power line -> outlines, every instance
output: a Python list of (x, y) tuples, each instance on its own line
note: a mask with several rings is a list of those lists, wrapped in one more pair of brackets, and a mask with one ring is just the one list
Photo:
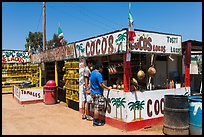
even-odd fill
[[(114, 21), (115, 20), (110, 20), (110, 19), (105, 17), (98, 14), (96, 14), (98, 15), (94, 14), (92, 15), (96, 15), (96, 17), (100, 18), (98, 17), (100, 17), (106, 20), (108, 20), (113, 23), (119, 26), (120, 28), (121, 26), (121, 24), (117, 24), (119, 23)], [(78, 3), (78, 7), (82, 7), (80, 8), (89, 12), (90, 10), (87, 9), (87, 8), (79, 6), (79, 5)]]
[[(102, 26), (98, 24), (94, 24), (96, 23), (87, 19), (89, 18), (82, 18), (80, 19), (90, 23), (91, 25), (92, 23), (95, 27), (97, 25), (99, 29), (102, 29), (102, 30), (106, 29), (109, 31), (109, 27), (108, 29), (106, 28), (108, 27)], [(60, 9), (49, 5), (50, 8), (53, 8), (53, 10), (57, 9), (59, 12), (59, 10), (64, 11), (63, 14), (66, 14), (67, 16), (67, 9), (65, 12), (62, 8), (60, 8)], [(77, 20), (78, 21), (79, 21), (77, 17), (71, 14), (68, 14), (73, 17), (73, 19)], [(61, 14), (60, 14), (61, 16), (63, 15)], [(101, 28), (103, 27), (104, 29)], [(47, 7), (48, 7), (48, 6), (47, 5)], [(72, 7), (73, 7), (73, 6), (72, 5)], [(68, 11), (68, 13), (69, 13), (69, 12)], [(58, 16), (59, 16), (59, 15), (58, 14)], [(94, 19), (94, 21), (95, 21), (95, 20)], [(80, 35), (81, 35), (81, 34), (80, 33)]]
[[(107, 29), (109, 32), (110, 27), (112, 29), (114, 29), (113, 26), (108, 25), (103, 22), (99, 21), (96, 19), (94, 19), (94, 21), (90, 15), (86, 13), (81, 10), (82, 9), (76, 6), (70, 5), (68, 6), (70, 6), (76, 9), (76, 8), (81, 9), (79, 10), (83, 12), (78, 12), (80, 13), (84, 16), (88, 17), (86, 18), (81, 18), (82, 20), (86, 20), (86, 22), (88, 22), (94, 25), (95, 26), (96, 25), (100, 26), (97, 28), (99, 28), (103, 27), (104, 29), (102, 30)], [(70, 15), (74, 18), (75, 18), (77, 17), (72, 15), (72, 14), (68, 14)], [(89, 20), (88, 16), (91, 17), (92, 21)], [(60, 10), (64, 10), (62, 8), (60, 9), (56, 9), (59, 11)], [(100, 23), (100, 25), (96, 24), (96, 22)], [(55, 9), (57, 8), (50, 6), (51, 7)], [(65, 15), (65, 12), (64, 13)]]
[[(70, 5), (73, 6), (79, 9), (79, 10), (81, 10), (82, 12), (81, 13), (83, 13), (84, 15), (87, 15), (88, 17), (93, 18), (91, 17), (91, 14), (87, 14), (86, 10), (84, 10), (84, 7), (82, 7), (80, 8), (80, 6)], [(103, 24), (106, 27), (113, 29), (113, 26), (110, 25), (109, 24), (106, 24), (104, 22), (101, 22), (101, 21), (94, 19), (94, 21), (97, 21), (98, 23)], [(88, 11), (88, 13), (93, 13)], [(83, 10), (83, 11), (82, 11)], [(85, 11), (85, 12), (84, 11)], [(93, 14), (92, 15), (93, 15)]]

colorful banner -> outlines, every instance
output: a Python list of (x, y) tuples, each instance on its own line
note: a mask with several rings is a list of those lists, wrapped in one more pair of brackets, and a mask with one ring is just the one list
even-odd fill
[(63, 46), (59, 47), (58, 47), (45, 51), (47, 52), (36, 53), (38, 54), (33, 54), (31, 57), (31, 61), (34, 63), (49, 62), (54, 61), (58, 61), (67, 59), (71, 59), (74, 58), (74, 54), (75, 50), (74, 48), (74, 44), (70, 44), (68, 45)]
[(2, 51), (2, 63), (25, 63), (30, 62), (31, 56), (30, 58), (31, 54), (29, 52), (16, 50), (6, 50)]

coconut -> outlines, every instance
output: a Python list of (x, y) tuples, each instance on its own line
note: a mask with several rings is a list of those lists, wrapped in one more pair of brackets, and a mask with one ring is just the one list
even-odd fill
[(154, 77), (156, 73), (156, 69), (154, 67), (150, 67), (148, 70), (148, 73), (150, 77)]
[(113, 89), (116, 89), (117, 87), (117, 85), (113, 85)]
[(136, 79), (134, 78), (132, 78), (131, 83), (132, 85), (137, 86), (138, 86), (138, 83)]
[(137, 74), (138, 79), (142, 80), (145, 76), (145, 75), (144, 71), (140, 70), (139, 70)]
[(124, 89), (124, 84), (121, 84), (121, 89)]

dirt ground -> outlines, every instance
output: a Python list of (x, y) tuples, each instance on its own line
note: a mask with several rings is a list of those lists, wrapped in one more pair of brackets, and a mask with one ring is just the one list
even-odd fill
[(164, 135), (162, 131), (162, 125), (153, 126), (149, 128), (133, 131), (125, 131), (111, 126), (106, 124), (103, 126), (92, 126), (92, 121), (81, 120), (81, 114), (80, 112), (67, 107), (66, 108), (66, 103), (62, 102), (52, 105), (46, 105), (43, 103), (37, 103), (21, 105), (13, 98), (12, 94), (2, 94), (2, 135)]

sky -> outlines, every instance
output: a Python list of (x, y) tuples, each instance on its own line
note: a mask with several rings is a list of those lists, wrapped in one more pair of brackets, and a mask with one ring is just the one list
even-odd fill
[[(128, 28), (128, 16), (129, 2), (46, 2), (46, 39), (47, 41), (52, 39), (54, 34), (58, 34), (58, 29), (59, 23), (64, 35), (64, 39), (70, 43), (89, 38), (108, 33), (125, 28)], [(193, 40), (202, 41), (202, 2), (131, 2), (131, 10), (134, 22), (134, 28), (142, 30), (166, 33), (180, 35), (182, 36), (182, 42), (189, 40)], [(29, 32), (42, 32), (42, 23), (43, 19), (42, 12), (42, 2), (2, 2), (2, 50), (25, 50), (24, 44), (25, 45)]]

